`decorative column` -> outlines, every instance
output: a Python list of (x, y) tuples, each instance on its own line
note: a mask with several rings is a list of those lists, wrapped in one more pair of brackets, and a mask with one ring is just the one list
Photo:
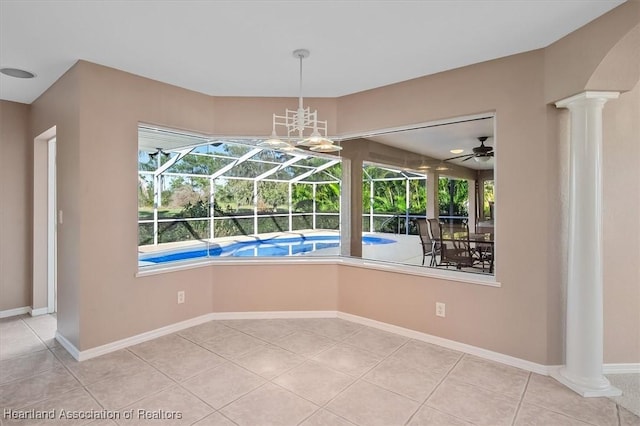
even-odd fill
[(482, 222), (485, 221), (484, 208), (484, 186), (485, 178), (479, 173), (477, 174), (476, 187), (477, 203), (476, 207), (478, 215), (478, 221)]
[(342, 256), (362, 257), (362, 196), (363, 162), (361, 156), (355, 155), (350, 158), (343, 156), (342, 165), (341, 205), (340, 212), (341, 220), (340, 237), (341, 241), (340, 252)]
[(469, 232), (474, 233), (476, 232), (477, 212), (477, 204), (476, 206), (478, 187), (475, 180), (467, 179), (468, 189), (468, 226)]
[(351, 237), (352, 233), (351, 228), (351, 191), (352, 187), (351, 183), (351, 160), (347, 158), (343, 158), (342, 163), (341, 189), (340, 194), (340, 256), (351, 256)]
[(612, 386), (603, 374), (603, 281), (602, 218), (602, 109), (607, 100), (618, 98), (619, 92), (592, 92), (588, 91), (557, 102), (556, 107), (570, 109), (570, 154), (568, 264), (566, 314), (565, 365), (552, 375), (556, 379), (584, 397), (609, 396), (621, 395), (620, 391)]
[(439, 174), (437, 171), (433, 171), (429, 170), (426, 174), (427, 179), (426, 180), (427, 209), (426, 213), (428, 218), (433, 218), (437, 219), (439, 216), (438, 184), (439, 178)]

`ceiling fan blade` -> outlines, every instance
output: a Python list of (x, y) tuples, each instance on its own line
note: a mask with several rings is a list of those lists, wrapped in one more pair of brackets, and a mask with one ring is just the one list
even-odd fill
[[(465, 154), (463, 155), (462, 155), (445, 159), (442, 161), (448, 161), (457, 159), (461, 158), (468, 157), (470, 158), (474, 156), (474, 154)], [(463, 161), (465, 161), (464, 159)]]
[(476, 156), (474, 155), (472, 155), (467, 158), (461, 161), (463, 162), (467, 161), (472, 158)]

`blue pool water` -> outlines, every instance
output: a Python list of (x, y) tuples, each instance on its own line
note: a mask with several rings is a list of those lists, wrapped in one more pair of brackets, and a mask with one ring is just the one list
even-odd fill
[[(307, 252), (339, 246), (339, 236), (300, 236), (296, 237), (275, 238), (236, 242), (223, 246), (214, 244), (208, 248), (174, 250), (170, 252), (145, 254), (139, 257), (139, 261), (154, 263), (162, 263), (204, 257), (224, 257), (228, 256), (239, 257), (249, 257), (262, 256), (271, 257), (295, 255)], [(364, 245), (395, 244), (395, 240), (372, 236), (364, 236), (362, 240)]]

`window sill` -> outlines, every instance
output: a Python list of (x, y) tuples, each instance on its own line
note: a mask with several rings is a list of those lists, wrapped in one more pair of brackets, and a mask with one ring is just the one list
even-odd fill
[(496, 287), (501, 287), (501, 283), (496, 280), (495, 276), (490, 275), (474, 274), (466, 272), (461, 272), (453, 270), (448, 270), (438, 269), (421, 266), (417, 266), (398, 264), (387, 262), (355, 258), (344, 257), (337, 260), (342, 264), (353, 267), (378, 270), (388, 272), (417, 276), (441, 279), (445, 280)]
[(151, 266), (137, 272), (134, 276), (137, 278), (192, 269), (219, 265), (232, 266), (244, 265), (249, 266), (276, 265), (298, 265), (302, 264), (325, 265), (343, 265), (351, 267), (361, 268), (401, 274), (433, 278), (451, 281), (495, 287), (501, 287), (501, 283), (496, 280), (495, 276), (468, 273), (451, 270), (444, 270), (418, 266), (404, 265), (387, 262), (348, 257), (334, 256), (329, 257), (301, 256), (280, 258), (234, 259), (211, 259), (182, 262), (165, 266)]

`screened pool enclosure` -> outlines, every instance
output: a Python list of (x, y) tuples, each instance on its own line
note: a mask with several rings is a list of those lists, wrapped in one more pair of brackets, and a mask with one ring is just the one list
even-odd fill
[(339, 158), (310, 155), (303, 152), (290, 153), (260, 148), (257, 140), (207, 140), (206, 138), (141, 127), (139, 131), (139, 152), (138, 156), (139, 174), (139, 246), (145, 246), (196, 240), (202, 241), (235, 236), (245, 236), (310, 229), (339, 230), (341, 164)]

